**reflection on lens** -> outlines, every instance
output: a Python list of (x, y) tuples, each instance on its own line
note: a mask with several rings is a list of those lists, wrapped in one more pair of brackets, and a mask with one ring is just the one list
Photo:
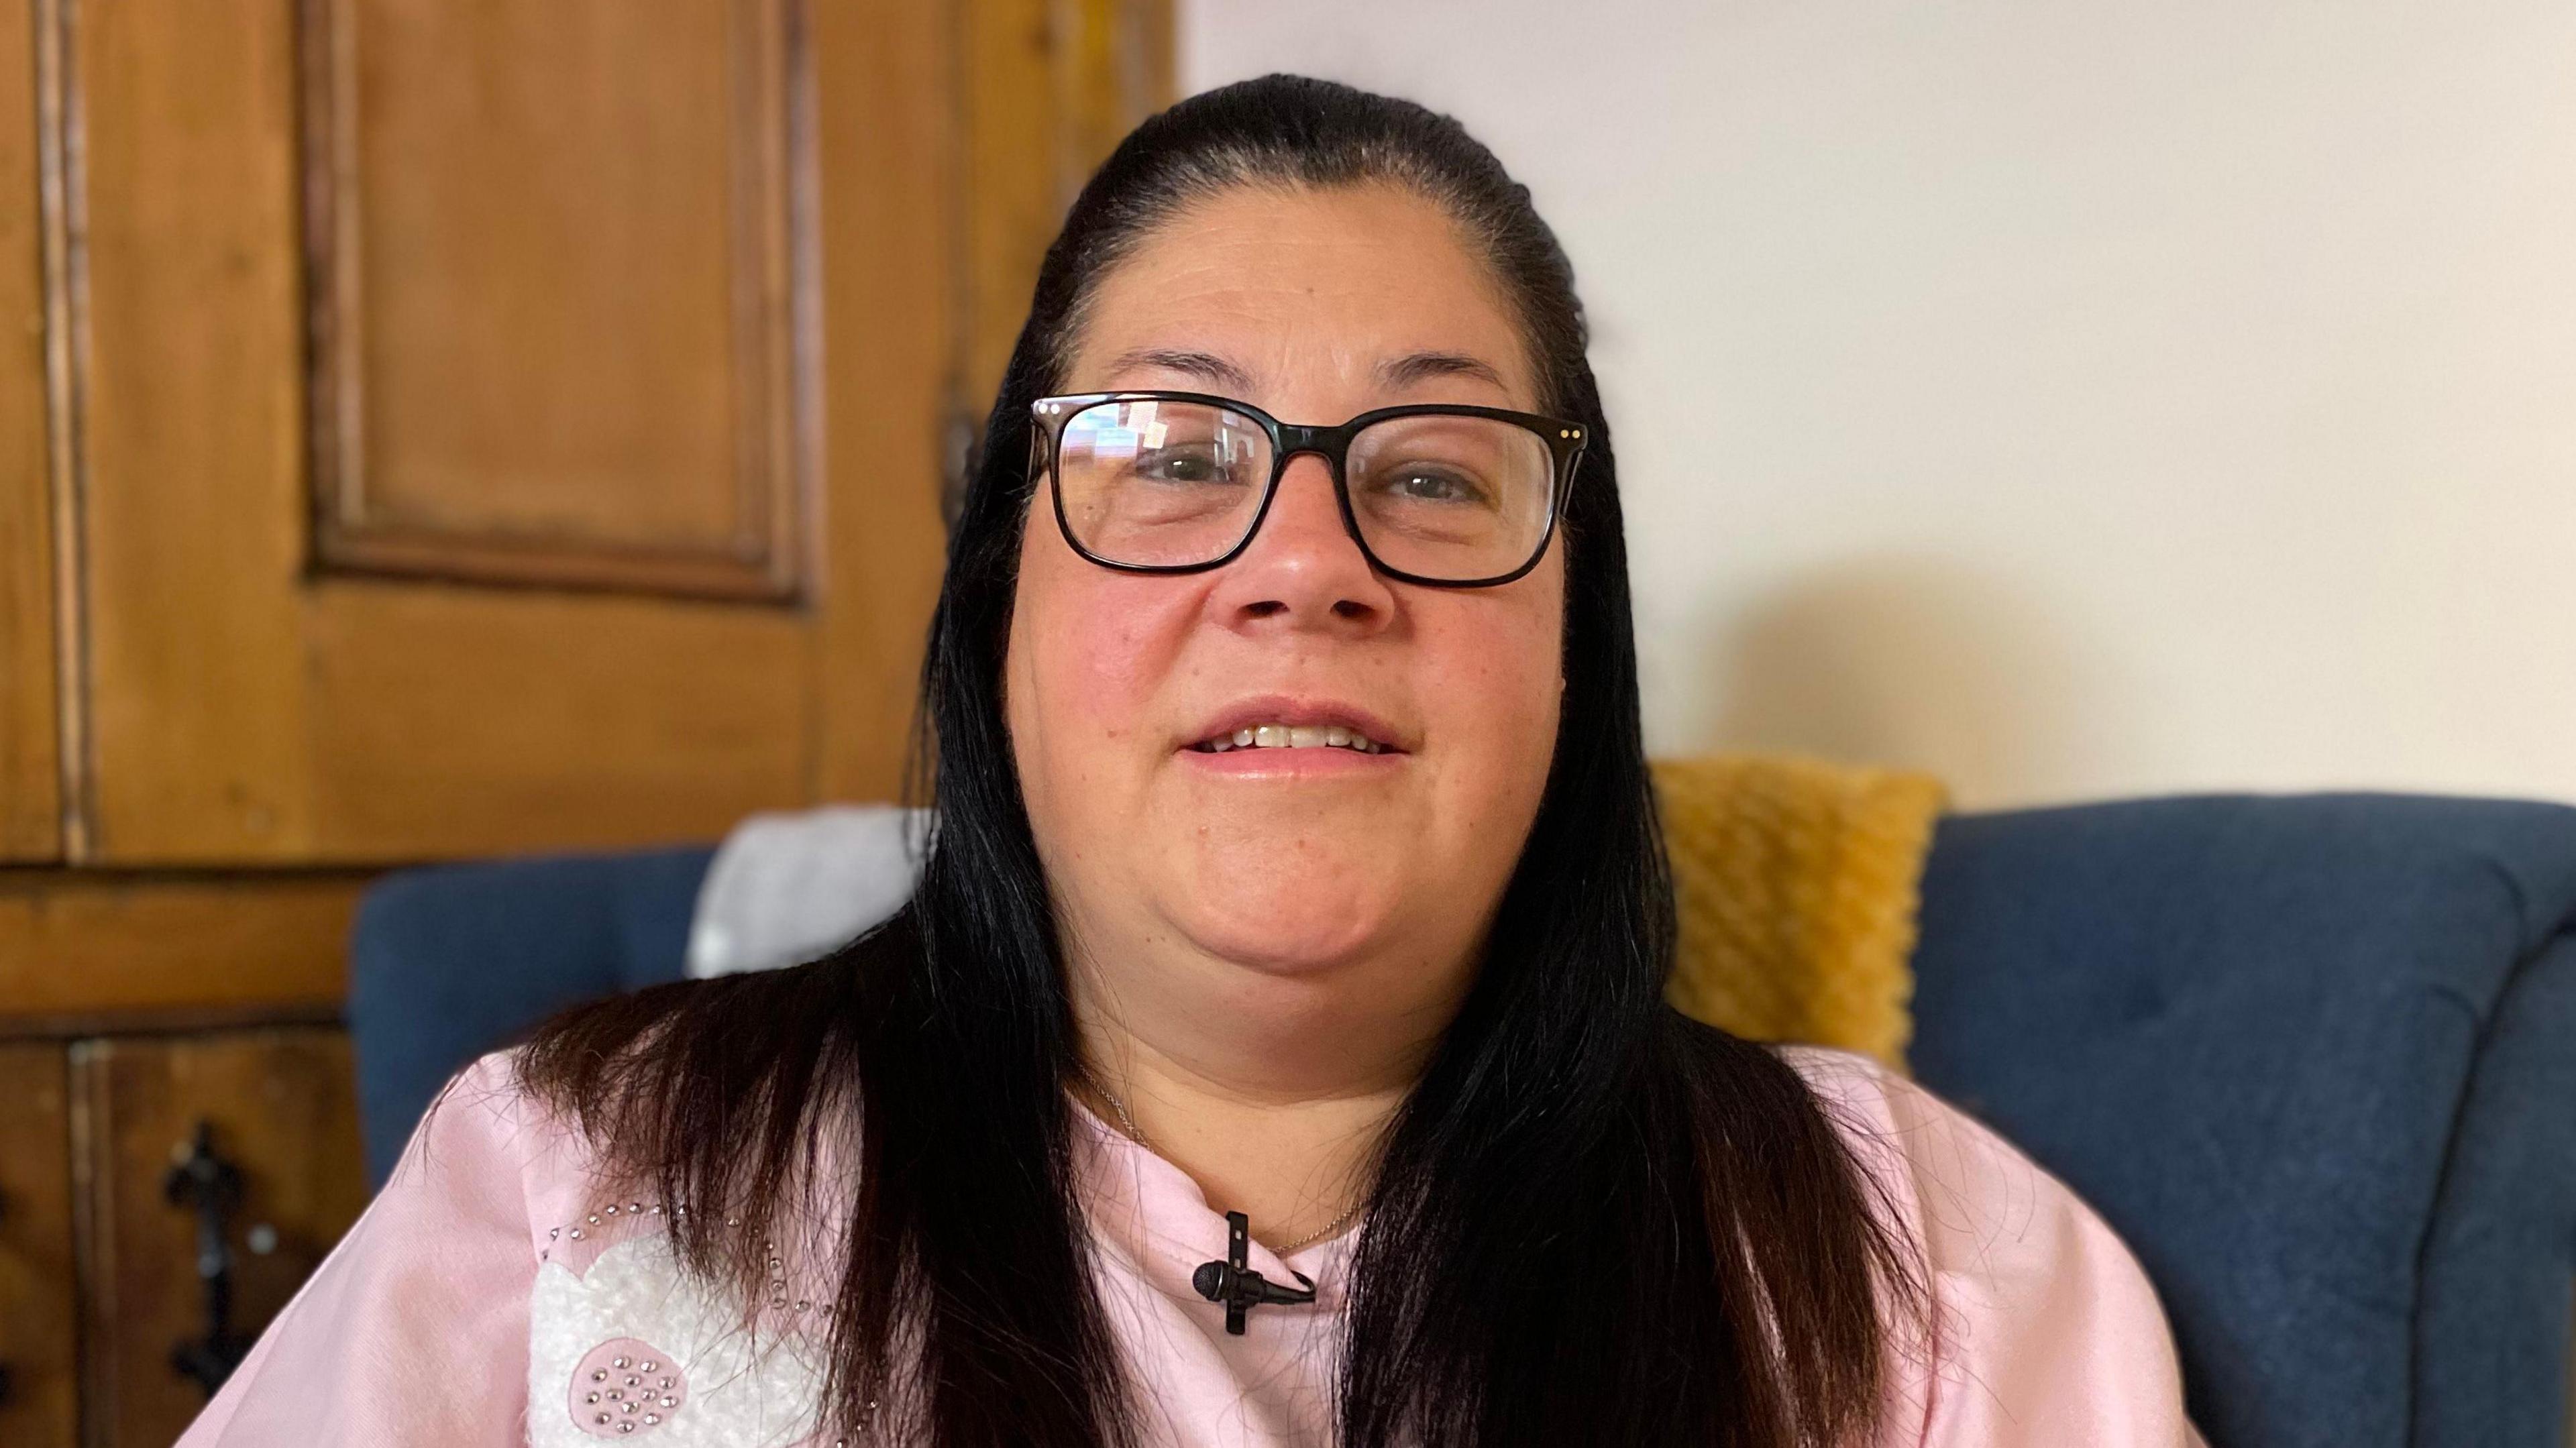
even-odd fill
[(1058, 484), (1066, 522), (1083, 549), (1110, 562), (1153, 567), (1186, 566), (1220, 559), (1239, 543), (1257, 515), (1270, 468), (1267, 434), (1255, 421), (1230, 411), (1203, 403), (1146, 400), (1100, 404), (1076, 414), (1064, 424), (1058, 450)]

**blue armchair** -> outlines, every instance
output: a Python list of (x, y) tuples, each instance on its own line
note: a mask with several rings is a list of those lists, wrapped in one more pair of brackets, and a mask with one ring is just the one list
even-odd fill
[[(2134, 1247), (2162, 1292), (2180, 1342), (2194, 1417), (2217, 1448), (2562, 1448), (2576, 1271), (2576, 808), (2528, 802), (2377, 794), (2169, 797), (1946, 817), (1938, 826), (1924, 879), (1912, 1065), (1923, 1082), (1988, 1120), (2089, 1199)], [(680, 976), (690, 909), (710, 851), (683, 850), (439, 867), (389, 876), (364, 902), (355, 932), (350, 1008), (370, 1169), (379, 1179), (448, 1073), (566, 1004)]]

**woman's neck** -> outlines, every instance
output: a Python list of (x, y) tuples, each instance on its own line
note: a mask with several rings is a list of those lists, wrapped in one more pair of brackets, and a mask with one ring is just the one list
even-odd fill
[(1075, 969), (1075, 1006), (1091, 1085), (1106, 1120), (1131, 1127), (1147, 1145), (1193, 1178), (1214, 1211), (1244, 1211), (1256, 1239), (1278, 1247), (1333, 1224), (1366, 1192), (1384, 1127), (1413, 1084), (1455, 1008), (1455, 1000), (1406, 999), (1438, 973), (1408, 972), (1413, 993), (1365, 989), (1370, 970), (1289, 977), (1203, 956), (1176, 959), (1158, 950), (1150, 967), (1108, 971), (1089, 964)]

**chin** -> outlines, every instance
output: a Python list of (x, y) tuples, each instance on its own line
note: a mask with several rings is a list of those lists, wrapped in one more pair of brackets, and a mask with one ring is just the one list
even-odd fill
[(1215, 955), (1270, 975), (1310, 976), (1366, 953), (1387, 936), (1392, 920), (1376, 901), (1359, 898), (1346, 879), (1331, 882), (1278, 879), (1246, 892), (1238, 882), (1195, 893), (1190, 900), (1175, 903), (1167, 915), (1195, 945)]
[(1316, 978), (1328, 974), (1338, 965), (1354, 957), (1355, 952), (1328, 942), (1283, 942), (1274, 937), (1257, 939), (1248, 937), (1235, 941), (1218, 940), (1203, 942), (1205, 947), (1241, 968), (1272, 979), (1289, 980)]

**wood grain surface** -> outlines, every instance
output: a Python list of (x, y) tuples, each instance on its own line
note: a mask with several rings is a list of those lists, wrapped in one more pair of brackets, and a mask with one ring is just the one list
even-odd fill
[(340, 872), (172, 877), (77, 871), (0, 871), (0, 1035), (10, 1034), (12, 1020), (77, 1015), (101, 1019), (122, 1013), (332, 1007), (345, 996), (347, 934), (366, 875)]
[(0, 1398), (0, 1442), (15, 1448), (73, 1448), (78, 1434), (78, 1389), (71, 1174), (65, 1050), (54, 1044), (0, 1045), (0, 1363), (8, 1372), (8, 1392)]
[(0, 130), (0, 280), (0, 860), (51, 860), (62, 855), (58, 744), (54, 533), (51, 525), (45, 272), (42, 245), (46, 208), (40, 205), (41, 154), (34, 25), (29, 0), (0, 0), (0, 115), (11, 119)]

